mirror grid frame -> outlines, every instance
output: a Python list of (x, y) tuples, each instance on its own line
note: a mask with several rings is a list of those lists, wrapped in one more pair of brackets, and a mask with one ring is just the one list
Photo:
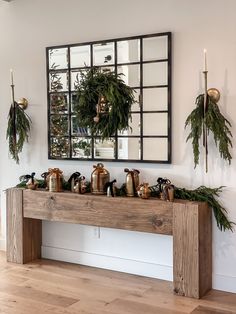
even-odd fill
[[(172, 78), (172, 73), (171, 69), (172, 65), (172, 53), (171, 32), (166, 32), (162, 33), (159, 33), (144, 35), (111, 39), (56, 46), (46, 47), (46, 62), (47, 84), (48, 119), (48, 159), (61, 160), (101, 161), (114, 162), (127, 162), (150, 163), (170, 164), (172, 155), (171, 152), (172, 141), (171, 114), (171, 100)], [(140, 114), (140, 135), (119, 135), (117, 134), (112, 138), (114, 142), (114, 158), (101, 158), (95, 156), (95, 144), (96, 140), (99, 140), (99, 136), (87, 135), (74, 135), (72, 131), (72, 119), (73, 115), (72, 104), (72, 97), (75, 93), (72, 87), (72, 80), (71, 76), (72, 71), (82, 70), (85, 66), (73, 68), (71, 66), (71, 48), (81, 46), (90, 46), (90, 66), (85, 67), (88, 68), (94, 65), (93, 62), (93, 46), (98, 44), (105, 45), (109, 43), (114, 43), (114, 62), (111, 64), (98, 66), (101, 67), (113, 67), (116, 74), (119, 66), (139, 65), (140, 69), (140, 82), (139, 86), (132, 86), (132, 88), (140, 91), (139, 101), (140, 103), (140, 111), (132, 111), (132, 113)], [(55, 92), (51, 91), (50, 75), (55, 73), (66, 73), (68, 86), (67, 87), (67, 91), (56, 92), (57, 95), (62, 95), (62, 97), (66, 97), (67, 112), (60, 113), (61, 117), (68, 117), (68, 129), (65, 134), (55, 136), (52, 132), (51, 120), (56, 113), (51, 112), (51, 98)], [(167, 110), (159, 110), (143, 111), (143, 90), (147, 88), (167, 88)], [(163, 135), (143, 135), (143, 113), (167, 113), (167, 134)], [(143, 69), (145, 64), (157, 63), (164, 62), (167, 64), (167, 84), (159, 85), (144, 86), (143, 81)], [(167, 56), (166, 58), (147, 60), (143, 60), (143, 41), (153, 37), (167, 37)], [(144, 159), (144, 139), (149, 138), (157, 139), (159, 138), (167, 140), (167, 158), (163, 160)], [(117, 46), (118, 42), (127, 41), (129, 40), (138, 40), (140, 47), (140, 57), (138, 61), (122, 63), (119, 63), (117, 58), (118, 54)], [(118, 140), (123, 137), (126, 138), (139, 139), (140, 151), (139, 158), (133, 159), (124, 159), (118, 158)], [(66, 68), (54, 69), (50, 69), (50, 54), (52, 50), (63, 48), (67, 49), (67, 61), (68, 65)], [(73, 156), (72, 142), (77, 138), (83, 138), (90, 141), (90, 145), (91, 147), (89, 156), (81, 158)], [(51, 141), (60, 138), (68, 145), (66, 156), (54, 156), (51, 152)]]

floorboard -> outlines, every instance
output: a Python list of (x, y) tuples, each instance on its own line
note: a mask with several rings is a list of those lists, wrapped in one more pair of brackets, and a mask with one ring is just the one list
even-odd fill
[(11, 264), (6, 262), (6, 257), (4, 252), (0, 252), (0, 314), (96, 314), (198, 314), (236, 314), (236, 294), (213, 290), (208, 293), (203, 299), (199, 300), (177, 296), (173, 295), (171, 282), (95, 268), (61, 262), (46, 260), (39, 260), (25, 265)]

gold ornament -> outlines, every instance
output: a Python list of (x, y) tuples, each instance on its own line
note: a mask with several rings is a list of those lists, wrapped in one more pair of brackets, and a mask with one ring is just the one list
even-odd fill
[(214, 88), (211, 88), (207, 90), (207, 93), (210, 98), (216, 103), (219, 101), (220, 97), (220, 93), (218, 89)]
[(27, 110), (28, 104), (28, 100), (26, 98), (22, 98), (17, 102), (20, 107), (25, 110), (26, 108)]

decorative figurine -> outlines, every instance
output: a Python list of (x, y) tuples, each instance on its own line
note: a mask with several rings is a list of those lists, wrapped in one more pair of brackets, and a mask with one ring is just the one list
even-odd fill
[(137, 193), (140, 198), (147, 199), (150, 197), (151, 193), (149, 186), (149, 184), (147, 183), (142, 183), (144, 184), (140, 184), (137, 188)]
[(48, 170), (49, 174), (47, 178), (48, 181), (49, 179), (49, 191), (52, 192), (62, 192), (62, 187), (63, 177), (62, 173), (63, 173), (59, 168), (55, 168), (51, 169), (51, 168)]
[(128, 170), (130, 169), (126, 168), (125, 167), (124, 172), (127, 172), (126, 179), (126, 190), (127, 196), (133, 197), (134, 196), (137, 194), (137, 188), (139, 185), (139, 175), (140, 171), (136, 169)]
[(158, 185), (158, 189), (160, 193), (160, 199), (165, 201), (169, 201), (173, 202), (174, 200), (174, 185), (172, 185), (170, 180), (166, 178), (162, 178), (160, 176), (157, 180)]
[(97, 163), (99, 164), (92, 166), (95, 168), (92, 173), (91, 176), (91, 190), (92, 194), (96, 194), (99, 195), (104, 194), (106, 193), (105, 188), (106, 183), (108, 183), (110, 179), (110, 175), (108, 171), (105, 169), (103, 164), (101, 163)]
[(41, 174), (41, 176), (44, 180), (44, 185), (47, 191), (49, 188), (49, 183), (48, 185), (49, 181), (48, 179), (50, 178), (48, 178), (49, 172), (45, 172)]
[(82, 174), (79, 172), (74, 172), (70, 177), (68, 181), (68, 184), (69, 182), (71, 188), (71, 192), (75, 192), (75, 188), (76, 182), (80, 176)]
[(84, 194), (86, 191), (86, 189), (85, 176), (79, 176), (75, 181), (74, 192), (80, 194)]
[(25, 182), (27, 188), (33, 190), (37, 189), (38, 185), (38, 181), (34, 178), (35, 176), (35, 172), (32, 172), (31, 175), (27, 174), (28, 175), (23, 175), (18, 179), (22, 182)]
[(113, 181), (109, 182), (106, 183), (105, 188), (106, 193), (108, 197), (115, 197), (116, 195), (116, 188), (115, 183), (117, 182), (115, 178)]
[(32, 190), (36, 190), (38, 186), (38, 181), (34, 178), (35, 176), (35, 172), (32, 172), (29, 179), (28, 180), (26, 184), (27, 188)]

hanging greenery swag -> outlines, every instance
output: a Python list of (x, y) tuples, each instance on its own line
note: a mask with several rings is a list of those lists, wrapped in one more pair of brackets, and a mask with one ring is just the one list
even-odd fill
[[(80, 71), (80, 75), (77, 79), (75, 86), (76, 90), (76, 96), (74, 99), (74, 113), (76, 114), (78, 125), (81, 127), (85, 127), (90, 129), (93, 135), (99, 135), (103, 140), (115, 135), (117, 131), (123, 131), (129, 128), (129, 121), (131, 118), (131, 105), (135, 102), (133, 89), (125, 84), (121, 77), (122, 74), (116, 74), (115, 72), (107, 71), (103, 71), (97, 67), (93, 67), (88, 69)], [(105, 105), (100, 113), (98, 108), (101, 97), (104, 97), (105, 101)]]
[(11, 105), (8, 117), (8, 125), (6, 135), (7, 140), (8, 138), (9, 144), (9, 150), (10, 154), (14, 160), (18, 163), (19, 163), (19, 154), (22, 151), (24, 143), (29, 141), (28, 140), (30, 129), (31, 119), (19, 105), (18, 103), (14, 101), (15, 102)]
[[(205, 138), (204, 132), (208, 135), (211, 131), (214, 137), (215, 143), (218, 148), (221, 158), (228, 161), (230, 165), (232, 157), (230, 153), (230, 147), (232, 147), (232, 134), (230, 130), (231, 125), (229, 121), (222, 115), (218, 106), (216, 102), (207, 94), (206, 109), (204, 113), (204, 94), (202, 94), (197, 97), (196, 102), (196, 107), (187, 118), (185, 123), (185, 127), (190, 126), (190, 132), (186, 140), (192, 140), (192, 144), (194, 157), (194, 163), (195, 167), (199, 164), (200, 148), (200, 141), (201, 137)], [(203, 145), (205, 146), (208, 144), (203, 140)], [(208, 153), (208, 149), (206, 147), (206, 154)]]

